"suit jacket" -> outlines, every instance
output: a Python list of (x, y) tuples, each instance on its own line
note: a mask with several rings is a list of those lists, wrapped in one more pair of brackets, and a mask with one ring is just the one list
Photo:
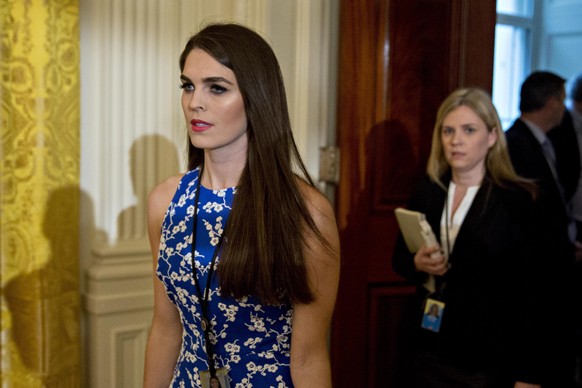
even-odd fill
[[(443, 278), (437, 277), (437, 284), (446, 283), (440, 298), (445, 304), (440, 333), (434, 333), (418, 328), (418, 348), (468, 368), (490, 370), (507, 376), (514, 381), (538, 382), (540, 369), (537, 348), (539, 338), (536, 300), (540, 274), (539, 229), (533, 211), (533, 200), (530, 194), (523, 189), (513, 188), (502, 189), (485, 178), (477, 193), (460, 229), (450, 256), (451, 267)], [(441, 216), (445, 205), (446, 191), (426, 177), (408, 202), (408, 208), (424, 212), (439, 241)], [(417, 301), (420, 305), (427, 295), (422, 285), (427, 275), (415, 269), (413, 258), (400, 234), (393, 254), (393, 266), (396, 272), (418, 285)], [(419, 326), (421, 317), (417, 316), (415, 325)], [(440, 241), (441, 247), (447, 241)]]
[(535, 181), (539, 189), (537, 204), (539, 215), (544, 221), (544, 236), (549, 255), (560, 261), (560, 265), (570, 265), (574, 259), (574, 244), (569, 240), (568, 227), (570, 220), (570, 216), (559, 187), (542, 150), (541, 146), (525, 123), (518, 118), (506, 133), (507, 143), (512, 163), (517, 173), (521, 176)]
[(554, 147), (556, 155), (556, 169), (565, 193), (566, 200), (570, 201), (578, 186), (578, 182), (580, 175), (580, 152), (578, 142), (577, 134), (573, 124), (571, 113), (566, 109), (563, 118), (562, 123), (548, 132), (548, 135)]
[(542, 316), (545, 352), (547, 355), (545, 376), (542, 382), (547, 387), (567, 387), (574, 374), (573, 344), (575, 327), (574, 312), (580, 302), (575, 300), (575, 248), (568, 235), (568, 227), (570, 220), (570, 215), (555, 179), (545, 158), (540, 144), (523, 121), (518, 119), (506, 133), (507, 141), (511, 159), (517, 173), (521, 176), (536, 180), (539, 190), (535, 212), (542, 222), (539, 226), (541, 230), (543, 278), (539, 284), (539, 307), (544, 312)]

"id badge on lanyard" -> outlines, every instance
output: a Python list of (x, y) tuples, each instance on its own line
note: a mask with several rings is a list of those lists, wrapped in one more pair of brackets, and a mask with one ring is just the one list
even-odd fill
[(217, 257), (221, 247), (222, 241), (222, 235), (220, 236), (219, 241), (214, 250), (211, 261), (205, 288), (203, 294), (201, 289), (196, 271), (195, 262), (195, 253), (198, 207), (198, 202), (200, 191), (200, 185), (202, 174), (202, 167), (199, 173), (194, 202), (195, 207), (193, 219), (192, 254), (192, 273), (197, 294), (199, 298), (202, 312), (201, 327), (203, 331), (205, 339), (205, 348), (208, 359), (209, 370), (201, 371), (200, 374), (201, 384), (203, 388), (230, 388), (229, 379), (226, 368), (216, 368), (214, 362), (213, 351), (210, 336), (211, 327), (212, 325), (208, 316), (208, 306), (211, 281)]
[(443, 313), (444, 313), (445, 303), (431, 298), (427, 298), (425, 302), (421, 324), (421, 328), (428, 330), (438, 333), (441, 325)]
[(207, 370), (200, 373), (202, 388), (230, 388), (228, 375), (227, 374), (226, 368), (218, 368), (215, 371), (214, 377), (209, 370)]

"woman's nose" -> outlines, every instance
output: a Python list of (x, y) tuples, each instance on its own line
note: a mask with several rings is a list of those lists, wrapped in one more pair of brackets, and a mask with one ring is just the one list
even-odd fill
[(451, 138), (451, 142), (455, 144), (460, 143), (462, 140), (462, 134), (459, 132), (461, 131), (454, 131)]
[(193, 92), (192, 92), (189, 104), (190, 109), (195, 110), (193, 111), (199, 110), (205, 111), (205, 106), (202, 100), (202, 97), (199, 92), (195, 91)]

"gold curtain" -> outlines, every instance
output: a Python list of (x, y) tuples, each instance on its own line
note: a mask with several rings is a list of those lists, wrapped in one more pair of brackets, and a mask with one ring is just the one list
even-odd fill
[(79, 134), (80, 120), (78, 0), (0, 0), (1, 71), (0, 86), (1, 113), (0, 142), (0, 282), (2, 291), (0, 301), (0, 354), (1, 358), (0, 383), (1, 387), (79, 387), (81, 383), (79, 262), (78, 246), (79, 204)]

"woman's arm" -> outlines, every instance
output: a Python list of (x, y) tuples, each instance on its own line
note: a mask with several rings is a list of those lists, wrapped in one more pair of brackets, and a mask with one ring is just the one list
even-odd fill
[(181, 345), (182, 327), (178, 310), (168, 297), (164, 286), (155, 274), (161, 235), (161, 227), (165, 213), (167, 209), (178, 184), (180, 177), (175, 177), (167, 180), (156, 187), (150, 194), (148, 202), (148, 231), (154, 266), (154, 309), (152, 325), (150, 329), (146, 350), (144, 374), (144, 388), (168, 387), (173, 377), (173, 371)]
[[(422, 247), (415, 253), (410, 253), (403, 239), (402, 233), (399, 233), (393, 253), (392, 260), (392, 267), (396, 273), (405, 278), (418, 284), (424, 283), (427, 278), (427, 274), (438, 275), (443, 275), (448, 269), (445, 263), (443, 255), (439, 255), (435, 258), (431, 257), (431, 253), (439, 251), (439, 247)], [(407, 203), (406, 208), (410, 210), (415, 210), (424, 213), (429, 217), (427, 209), (443, 209), (444, 203), (445, 191), (426, 177), (419, 182), (419, 183)], [(438, 229), (433, 225), (433, 231), (438, 239)]]
[(308, 235), (305, 251), (305, 260), (309, 279), (309, 283), (315, 299), (311, 304), (296, 304), (294, 308), (291, 350), (291, 375), (295, 387), (314, 387), (323, 388), (332, 386), (331, 371), (328, 348), (328, 336), (337, 293), (340, 268), (339, 237), (334, 212), (328, 200), (320, 193), (310, 188), (307, 195), (306, 201), (316, 225), (329, 244), (327, 248), (314, 234)]

